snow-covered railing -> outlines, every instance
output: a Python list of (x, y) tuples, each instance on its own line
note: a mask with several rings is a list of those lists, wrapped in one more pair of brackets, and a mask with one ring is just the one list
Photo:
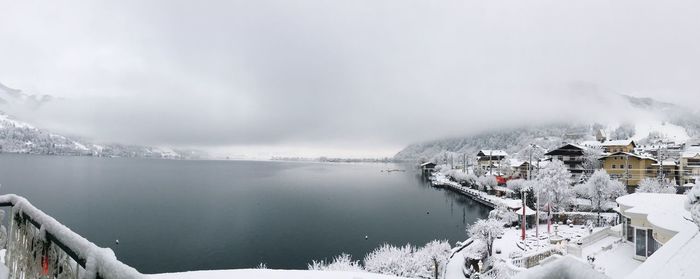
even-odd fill
[(9, 270), (9, 279), (19, 278), (24, 279), (42, 278), (73, 279), (82, 278), (95, 279), (99, 278), (108, 279), (146, 278), (137, 270), (117, 260), (112, 250), (107, 248), (101, 248), (74, 232), (32, 205), (25, 198), (12, 194), (0, 195), (0, 207), (11, 207), (9, 237), (6, 243), (0, 243), (6, 247), (5, 263)]
[(526, 255), (520, 258), (511, 259), (511, 262), (514, 266), (522, 268), (530, 268), (539, 265), (540, 261), (551, 256), (556, 254), (559, 255), (564, 255), (564, 253), (561, 249), (553, 247), (546, 250), (541, 251)]

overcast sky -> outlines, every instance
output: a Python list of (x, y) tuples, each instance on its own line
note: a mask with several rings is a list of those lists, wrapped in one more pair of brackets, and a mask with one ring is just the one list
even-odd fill
[(692, 105), (700, 102), (700, 1), (600, 0), (572, 1), (456, 1), (374, 0), (330, 1), (326, 0), (170, 1), (22, 1), (0, 0), (0, 82), (32, 94), (49, 94), (66, 98), (25, 117), (49, 129), (102, 141), (198, 147), (225, 153), (259, 156), (282, 155), (390, 156), (409, 143), (491, 129), (570, 118), (603, 118), (600, 106), (611, 106), (608, 97), (615, 92)]

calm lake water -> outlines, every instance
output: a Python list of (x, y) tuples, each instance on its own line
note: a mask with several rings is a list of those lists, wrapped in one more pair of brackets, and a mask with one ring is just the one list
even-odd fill
[(304, 268), (313, 259), (325, 259), (346, 252), (358, 259), (382, 243), (422, 245), (433, 239), (447, 239), (452, 243), (466, 239), (465, 226), (488, 215), (488, 208), (448, 191), (431, 188), (412, 171), (387, 173), (379, 170), (409, 167), (392, 164), (336, 164), (285, 162), (227, 161), (189, 161), (45, 156), (0, 154), (0, 192), (24, 195), (36, 206), (99, 246), (112, 248), (119, 259), (145, 273), (154, 273), (209, 269), (249, 268), (265, 262), (269, 268)]

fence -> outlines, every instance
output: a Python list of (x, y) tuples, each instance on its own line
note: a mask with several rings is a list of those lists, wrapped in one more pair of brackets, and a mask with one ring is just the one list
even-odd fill
[[(0, 237), (0, 246), (7, 249), (5, 259), (5, 263), (9, 270), (9, 279), (27, 279), (42, 278), (73, 279), (84, 278), (107, 279), (146, 278), (141, 273), (117, 260), (111, 249), (101, 248), (90, 242), (61, 224), (53, 218), (33, 206), (24, 197), (9, 194), (0, 196), (0, 207), (10, 207), (10, 226), (9, 237), (4, 239)], [(0, 236), (7, 236), (7, 229), (3, 225), (0, 229)]]

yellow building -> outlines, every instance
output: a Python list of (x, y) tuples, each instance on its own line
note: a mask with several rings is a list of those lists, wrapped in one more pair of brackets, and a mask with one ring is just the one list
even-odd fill
[(643, 178), (650, 177), (656, 177), (658, 173), (658, 168), (654, 168), (652, 165), (658, 162), (655, 159), (627, 152), (616, 152), (601, 158), (603, 167), (613, 178), (616, 178), (623, 182), (628, 187), (636, 187)]
[(610, 153), (622, 152), (626, 152), (630, 153), (634, 152), (634, 148), (637, 146), (633, 140), (612, 140), (610, 141), (606, 141), (601, 144), (605, 152)]

